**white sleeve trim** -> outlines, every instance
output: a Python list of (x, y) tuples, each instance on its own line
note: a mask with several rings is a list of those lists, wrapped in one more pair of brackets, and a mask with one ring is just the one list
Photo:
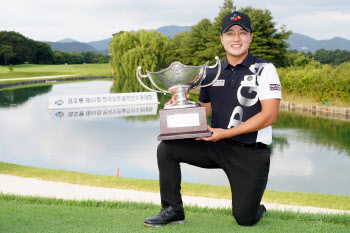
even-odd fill
[(281, 90), (281, 85), (276, 69), (273, 64), (269, 63), (265, 65), (263, 71), (262, 69), (261, 75), (258, 75), (258, 79), (257, 80), (259, 85), (258, 86), (258, 92), (259, 98), (260, 100), (269, 99), (273, 99), (277, 98), (278, 99), (282, 99)]

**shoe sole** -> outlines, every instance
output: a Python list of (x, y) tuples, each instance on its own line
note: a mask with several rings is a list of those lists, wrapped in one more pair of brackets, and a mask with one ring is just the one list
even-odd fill
[(154, 224), (144, 223), (145, 226), (150, 227), (160, 227), (170, 224), (184, 224), (185, 222), (185, 220), (177, 220), (179, 221), (175, 221), (165, 224)]

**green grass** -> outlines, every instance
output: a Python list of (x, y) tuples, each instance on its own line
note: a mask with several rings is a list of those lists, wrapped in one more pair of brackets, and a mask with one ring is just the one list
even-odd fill
[[(91, 81), (111, 81), (114, 79), (110, 78), (97, 79), (81, 80), (74, 80), (64, 81), (64, 78), (61, 78), (59, 82), (47, 82), (32, 84), (18, 85), (2, 88), (0, 88), (0, 91), (5, 90), (11, 90), (29, 88), (43, 86), (50, 86), (58, 84), (62, 84), (62, 83), (66, 84), (71, 83), (75, 83)], [(6, 81), (4, 82), (0, 82), (0, 84), (9, 83), (15, 83), (10, 81)], [(19, 81), (17, 82), (21, 82), (23, 81)]]
[(350, 222), (350, 215), (344, 215), (306, 214), (298, 213), (275, 211), (267, 211), (259, 223), (253, 227), (242, 227), (237, 224), (231, 214), (231, 209), (215, 209), (192, 207), (185, 207), (186, 219), (186, 224), (175, 225), (169, 225), (162, 228), (150, 228), (143, 226), (144, 220), (158, 213), (160, 206), (149, 204), (130, 203), (126, 202), (88, 201), (71, 201), (59, 199), (30, 197), (24, 197), (0, 194), (0, 232), (111, 232), (220, 232), (349, 232)]
[[(0, 162), (0, 174), (6, 174), (30, 178), (36, 178), (50, 181), (63, 182), (74, 184), (112, 188), (117, 188), (152, 192), (159, 193), (159, 185), (157, 180), (140, 179), (136, 179), (121, 177), (116, 178), (111, 176), (96, 175), (62, 170), (46, 169), (24, 166)], [(266, 190), (263, 198), (263, 202), (270, 203), (286, 204), (304, 206), (310, 206), (324, 208), (344, 210), (350, 210), (350, 196), (334, 195), (308, 193), (292, 192), (283, 192), (270, 190)], [(231, 194), (229, 186), (221, 186), (190, 183), (182, 182), (182, 195), (209, 197), (223, 199), (231, 199)]]
[(111, 75), (111, 69), (109, 64), (88, 64), (66, 65), (39, 65), (29, 64), (27, 65), (24, 64), (20, 65), (13, 65), (13, 72), (9, 72), (8, 66), (0, 66), (0, 79), (20, 78), (31, 77), (47, 76), (60, 75), (74, 75), (70, 77), (76, 77), (99, 76), (106, 76)]

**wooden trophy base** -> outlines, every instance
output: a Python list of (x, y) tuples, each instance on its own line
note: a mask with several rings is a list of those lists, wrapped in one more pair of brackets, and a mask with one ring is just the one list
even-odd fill
[(167, 109), (162, 109), (159, 111), (160, 123), (160, 129), (161, 133), (158, 137), (158, 141), (167, 140), (183, 139), (188, 138), (207, 137), (212, 135), (212, 132), (207, 130), (207, 120), (206, 116), (205, 107), (191, 107), (189, 108)]

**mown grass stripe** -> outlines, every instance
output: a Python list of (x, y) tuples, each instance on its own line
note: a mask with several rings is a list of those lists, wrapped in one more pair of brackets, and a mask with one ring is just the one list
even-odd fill
[[(158, 180), (136, 179), (121, 177), (117, 177), (89, 174), (53, 169), (45, 169), (0, 162), (0, 174), (5, 174), (28, 178), (36, 178), (49, 181), (62, 182), (73, 184), (86, 185), (91, 186), (111, 188), (116, 188), (152, 192), (159, 193), (159, 185)], [(334, 195), (309, 193), (291, 192), (283, 192), (270, 190), (266, 190), (262, 202), (271, 203), (305, 206), (344, 210), (350, 210), (350, 196)], [(231, 199), (231, 194), (229, 186), (217, 186), (213, 185), (189, 183), (183, 182), (182, 185), (182, 194), (185, 195), (206, 197), (224, 199)]]

